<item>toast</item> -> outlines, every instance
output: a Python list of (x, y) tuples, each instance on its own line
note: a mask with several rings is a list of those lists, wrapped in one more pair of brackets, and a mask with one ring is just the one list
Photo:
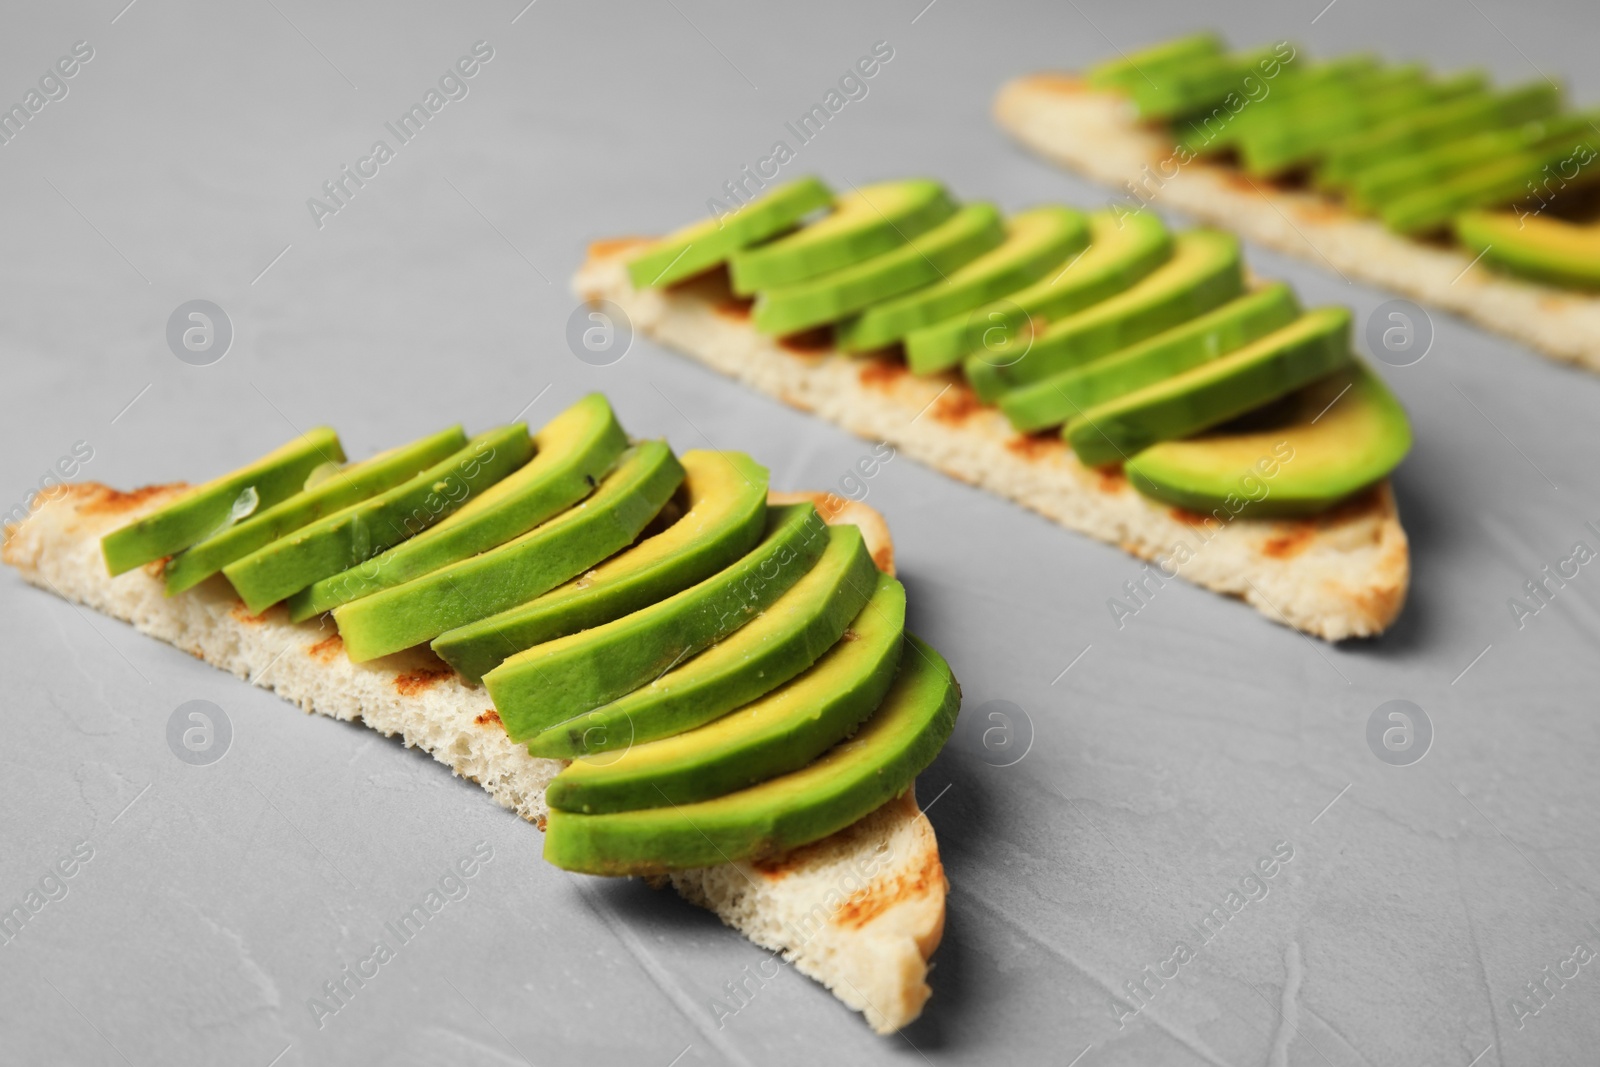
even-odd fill
[[(178, 483), (124, 493), (91, 482), (60, 487), (23, 522), (7, 527), (3, 558), (30, 583), (115, 618), (320, 715), (363, 724), (427, 752), (454, 772), (483, 786), (498, 803), (542, 828), (547, 812), (543, 790), (564, 762), (533, 757), (508, 739), (484, 690), (469, 685), (424, 647), (356, 665), (343, 654), (340, 636), (324, 621), (291, 623), (282, 604), (254, 617), (219, 575), (183, 595), (167, 598), (156, 565), (108, 578), (99, 545), (102, 535), (171, 501), (187, 487)], [(917, 1017), (928, 997), (927, 964), (942, 935), (947, 886), (933, 830), (910, 790), (838, 833), (774, 860), (681, 871), (658, 879), (764, 948), (780, 952), (801, 972), (823, 983), (881, 1034), (893, 1033)], [(784, 500), (815, 499), (826, 521), (858, 524), (875, 562), (892, 573), (893, 552), (886, 525), (872, 509), (820, 495), (786, 494)]]
[(996, 408), (985, 406), (957, 375), (914, 377), (898, 359), (845, 355), (826, 342), (772, 338), (751, 328), (748, 303), (732, 296), (723, 271), (713, 271), (667, 289), (635, 290), (627, 277), (626, 262), (648, 239), (597, 242), (573, 282), (577, 294), (590, 302), (608, 300), (624, 310), (636, 330), (791, 406), (817, 414), (867, 439), (883, 442), (959, 480), (989, 489), (1070, 528), (1154, 562), (1140, 579), (1148, 591), (1177, 575), (1203, 587), (1241, 598), (1274, 620), (1331, 641), (1378, 634), (1399, 615), (1409, 584), (1409, 550), (1391, 489), (1385, 481), (1324, 514), (1303, 520), (1251, 519), (1246, 511), (1226, 523), (1152, 501), (1136, 492), (1118, 470), (1085, 467), (1059, 436), (1018, 435)]
[(1125, 189), (1139, 189), (1139, 197), (1230, 229), (1265, 246), (1329, 266), (1346, 278), (1378, 284), (1460, 315), (1483, 328), (1515, 338), (1556, 359), (1600, 371), (1600, 297), (1515, 277), (1486, 267), (1459, 246), (1430, 243), (1394, 234), (1376, 219), (1361, 216), (1312, 191), (1282, 188), (1250, 179), (1231, 168), (1196, 158), (1164, 180), (1156, 168), (1173, 153), (1170, 140), (1160, 129), (1140, 124), (1123, 97), (1095, 90), (1070, 75), (1038, 74), (1012, 80), (1002, 88), (993, 105), (997, 123), (1032, 151), (1118, 189), (1118, 199), (1135, 210), (1141, 201)]

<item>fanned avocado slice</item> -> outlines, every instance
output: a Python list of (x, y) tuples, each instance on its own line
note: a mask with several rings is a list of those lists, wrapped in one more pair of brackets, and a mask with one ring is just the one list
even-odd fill
[(277, 504), (302, 491), (309, 475), (321, 465), (342, 463), (346, 457), (335, 432), (329, 427), (317, 427), (272, 451), (252, 463), (196, 487), (164, 507), (106, 535), (100, 544), (109, 575), (115, 576), (164, 557), (171, 556), (216, 533), (226, 524)]
[(911, 332), (904, 341), (908, 363), (914, 374), (931, 374), (956, 365), (968, 354), (982, 353), (992, 361), (1005, 362), (1010, 351), (1023, 351), (1048, 321), (1067, 316), (1124, 291), (1169, 259), (1173, 245), (1172, 235), (1154, 212), (1133, 213), (1104, 211), (1089, 215), (1089, 247), (1033, 285), (970, 312)]
[(1359, 53), (1308, 66), (1297, 63), (1283, 68), (1275, 79), (1263, 78), (1247, 88), (1242, 97), (1250, 99), (1249, 106), (1219, 102), (1210, 110), (1186, 115), (1174, 121), (1172, 131), (1179, 144), (1198, 154), (1212, 153), (1234, 146), (1244, 139), (1278, 123), (1283, 115), (1318, 105), (1320, 101), (1381, 78), (1382, 70), (1377, 57)]
[(832, 203), (833, 194), (818, 178), (807, 176), (777, 186), (724, 217), (714, 217), (684, 227), (656, 241), (627, 264), (630, 280), (635, 288), (664, 287), (693, 276), (719, 264), (740, 249), (789, 230), (805, 216)]
[(442, 520), (475, 495), (526, 463), (533, 448), (525, 424), (517, 423), (475, 436), (462, 449), (397, 486), (300, 528), (226, 565), (222, 571), (251, 612), (258, 613), (321, 578), (344, 571)]
[(1387, 227), (1405, 234), (1427, 233), (1448, 227), (1455, 217), (1470, 210), (1507, 204), (1526, 196), (1530, 185), (1546, 181), (1545, 167), (1574, 168), (1571, 177), (1562, 176), (1570, 187), (1589, 185), (1600, 179), (1600, 168), (1583, 165), (1582, 160), (1594, 160), (1600, 138), (1591, 131), (1587, 134), (1560, 136), (1410, 194), (1382, 206), (1380, 215)]
[(685, 474), (683, 514), (664, 529), (560, 587), (519, 606), (444, 633), (432, 642), (432, 649), (472, 684), (511, 655), (538, 644), (605, 623), (672, 595), (733, 563), (757, 544), (766, 526), (768, 470), (741, 453), (693, 450), (680, 457)]
[[(1240, 54), (1199, 55), (1190, 62), (1170, 63), (1159, 77), (1123, 77), (1120, 88), (1133, 102), (1141, 118), (1149, 119), (1169, 118), (1200, 110), (1226, 98), (1232, 93), (1243, 94), (1247, 87), (1246, 80), (1284, 62), (1285, 53), (1279, 50), (1283, 45)], [(1291, 47), (1286, 55), (1293, 57), (1294, 51)]]
[(990, 203), (966, 205), (942, 223), (900, 247), (842, 269), (794, 285), (765, 291), (756, 298), (751, 321), (758, 330), (771, 334), (784, 335), (835, 322), (869, 306), (935, 282), (1001, 243), (1005, 235), (998, 210)]
[(590, 757), (634, 744), (668, 737), (703, 724), (761, 696), (805, 670), (838, 641), (874, 590), (876, 569), (859, 529), (852, 525), (829, 526), (829, 545), (815, 565), (757, 618), (702, 653), (616, 700), (567, 722), (559, 723), (530, 739), (526, 746), (531, 755), (555, 758)]
[(603, 481), (593, 495), (529, 531), (487, 551), (335, 608), (334, 617), (350, 660), (360, 662), (431, 640), (444, 632), (533, 599), (632, 543), (682, 483), (683, 469), (663, 442), (651, 441), (635, 446)]
[(1403, 409), (1381, 380), (1358, 360), (1266, 407), (1196, 437), (1157, 444), (1133, 457), (1124, 467), (1131, 484), (1144, 494), (1204, 515), (1218, 514), (1224, 522), (1243, 511), (1260, 518), (1304, 516), (1318, 513), (1387, 476), (1405, 456), (1411, 444), (1411, 431)]
[(648, 874), (772, 857), (846, 827), (903, 792), (936, 755), (955, 726), (961, 692), (947, 663), (930, 647), (908, 633), (897, 677), (882, 703), (853, 738), (838, 745), (802, 769), (708, 801), (592, 816), (553, 809), (548, 818), (544, 857), (567, 870), (609, 875)]
[(1196, 229), (1177, 235), (1172, 258), (1128, 289), (1082, 311), (1050, 324), (1016, 361), (1001, 366), (984, 355), (972, 355), (963, 363), (966, 377), (981, 399), (993, 403), (1006, 391), (1082, 365), (1219, 306), (1239, 295), (1243, 287), (1240, 251), (1236, 237), (1220, 231)]
[(574, 761), (549, 784), (545, 797), (552, 808), (590, 814), (693, 803), (750, 787), (775, 776), (798, 770), (854, 731), (880, 704), (894, 678), (904, 643), (905, 589), (892, 577), (879, 573), (873, 594), (840, 640), (807, 670), (759, 699), (698, 728), (670, 737)]
[(1046, 206), (1019, 213), (1007, 220), (1005, 241), (931, 285), (873, 306), (836, 328), (837, 344), (846, 351), (869, 351), (900, 340), (915, 329), (956, 316), (1021, 289), (1048, 274), (1059, 272), (1068, 258), (1088, 245), (1088, 222), (1082, 213), (1066, 207)]
[(958, 209), (941, 184), (923, 178), (871, 184), (840, 195), (832, 212), (817, 222), (763, 244), (735, 252), (729, 260), (730, 283), (735, 293), (749, 295), (764, 289), (790, 285), (849, 266), (898, 247), (949, 218)]
[(1468, 212), (1454, 221), (1455, 232), (1468, 251), (1482, 252), (1485, 258), (1517, 273), (1562, 285), (1587, 288), (1600, 287), (1600, 224), (1578, 223), (1541, 215), (1518, 216), (1515, 212)]
[(322, 480), (276, 505), (256, 513), (183, 551), (169, 561), (163, 574), (168, 597), (193, 587), (231, 562), (312, 521), (400, 484), (462, 448), (467, 438), (458, 425), (412, 443), (387, 450), (363, 461), (330, 471)]
[(1085, 365), (1002, 395), (999, 407), (1019, 432), (1032, 432), (1064, 423), (1082, 411), (1220, 357), (1292, 322), (1301, 312), (1288, 284), (1272, 283), (1137, 344)]
[(627, 446), (627, 438), (605, 397), (597, 392), (580, 399), (533, 435), (534, 457), (517, 471), (471, 497), (459, 509), (430, 528), (347, 571), (326, 577), (289, 597), (290, 620), (305, 620), (339, 605), (403, 583), (503, 543), (554, 516), (590, 494)]
[(483, 677), (508, 736), (521, 743), (540, 731), (583, 714), (639, 688), (752, 621), (805, 575), (820, 557), (829, 540), (826, 526), (810, 503), (770, 508), (766, 534), (751, 552), (722, 571), (674, 595), (605, 624), (538, 645), (510, 657)]
[(1143, 80), (1157, 81), (1168, 73), (1221, 57), (1225, 51), (1222, 42), (1214, 32), (1200, 32), (1149, 46), (1094, 66), (1087, 72), (1086, 80), (1093, 88), (1127, 92), (1130, 86)]
[(1266, 404), (1349, 363), (1350, 310), (1344, 306), (1314, 309), (1294, 322), (1226, 356), (1089, 409), (1068, 424), (1063, 434), (1084, 465), (1098, 466), (1125, 460), (1157, 442), (1183, 438)]

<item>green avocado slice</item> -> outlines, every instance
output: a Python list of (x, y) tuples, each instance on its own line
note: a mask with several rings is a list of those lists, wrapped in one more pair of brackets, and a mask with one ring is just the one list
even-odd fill
[(290, 596), (288, 606), (291, 621), (302, 621), (347, 602), (409, 581), (517, 537), (589, 495), (627, 446), (627, 437), (603, 394), (585, 395), (533, 435), (534, 457), (518, 470), (475, 495), (452, 514), (431, 527), (348, 570), (323, 578)]
[(834, 202), (832, 192), (818, 178), (807, 176), (777, 186), (725, 216), (710, 218), (684, 227), (656, 241), (628, 263), (628, 274), (634, 288), (664, 287), (700, 273), (723, 262), (734, 252), (792, 228), (805, 216)]
[(105, 536), (100, 545), (109, 575), (115, 576), (164, 557), (171, 556), (220, 531), (222, 527), (265, 508), (270, 508), (302, 491), (309, 476), (317, 467), (346, 460), (336, 433), (329, 427), (317, 427), (237, 470), (197, 486), (168, 505)]
[(331, 472), (322, 481), (186, 549), (168, 562), (164, 574), (166, 595), (171, 596), (188, 589), (221, 570), (227, 564), (312, 521), (397, 485), (466, 446), (466, 436), (458, 425), (412, 443), (380, 452), (368, 459)]
[(1519, 217), (1517, 213), (1476, 211), (1460, 215), (1454, 222), (1455, 233), (1467, 250), (1483, 253), (1485, 258), (1516, 273), (1572, 287), (1600, 288), (1600, 225), (1576, 223), (1541, 215)]
[(575, 579), (527, 603), (444, 633), (432, 642), (433, 650), (473, 685), (509, 656), (541, 643), (605, 623), (672, 595), (733, 563), (757, 544), (766, 526), (768, 470), (741, 453), (693, 450), (680, 457), (685, 473), (685, 512), (669, 526)]
[(947, 663), (930, 647), (908, 633), (897, 677), (882, 703), (857, 733), (802, 769), (717, 798), (696, 803), (590, 816), (553, 809), (548, 818), (544, 858), (564, 869), (605, 875), (648, 874), (771, 857), (841, 830), (903, 792), (936, 755), (955, 726), (961, 691)]
[(852, 525), (829, 526), (829, 545), (813, 567), (758, 617), (690, 660), (610, 703), (565, 722), (557, 723), (529, 740), (526, 747), (531, 755), (554, 758), (591, 757), (639, 742), (652, 741), (693, 729), (773, 690), (806, 669), (838, 641), (875, 589), (876, 568), (859, 529)]
[(790, 285), (849, 266), (898, 247), (949, 218), (958, 208), (941, 184), (922, 178), (871, 184), (839, 196), (833, 212), (818, 221), (766, 243), (735, 252), (729, 260), (730, 285), (735, 293), (748, 296), (764, 289)]
[(1172, 258), (1124, 292), (1050, 324), (1021, 356), (1008, 363), (991, 362), (986, 354), (970, 356), (963, 363), (966, 377), (982, 400), (995, 403), (1004, 392), (1079, 366), (1156, 334), (1234, 299), (1243, 291), (1240, 250), (1236, 237), (1220, 231), (1197, 229), (1178, 234)]
[(1343, 306), (1314, 309), (1288, 325), (1232, 353), (1165, 380), (1088, 409), (1067, 425), (1063, 435), (1085, 465), (1099, 466), (1125, 459), (1158, 442), (1183, 438), (1266, 404), (1351, 362), (1349, 309)]
[(338, 573), (429, 527), (455, 511), (465, 501), (527, 462), (532, 446), (525, 424), (517, 423), (475, 436), (460, 450), (395, 487), (308, 524), (226, 565), (222, 571), (251, 612), (258, 614), (285, 597), (328, 575)]
[(1318, 513), (1387, 476), (1405, 456), (1411, 444), (1411, 430), (1403, 409), (1384, 383), (1358, 360), (1270, 405), (1196, 437), (1157, 444), (1134, 456), (1124, 467), (1130, 483), (1143, 494), (1203, 515), (1222, 511), (1223, 522), (1242, 511), (1260, 518), (1305, 516)]
[(510, 657), (483, 677), (508, 736), (519, 744), (544, 729), (583, 714), (639, 688), (753, 620), (808, 572), (829, 542), (827, 527), (810, 503), (770, 508), (765, 536), (747, 555), (718, 573), (666, 599), (599, 626), (537, 645)]
[(1301, 312), (1290, 286), (1277, 281), (1132, 346), (1078, 368), (1042, 380), (1004, 394), (998, 403), (1016, 431), (1032, 432), (1062, 424), (1084, 410), (1216, 359), (1292, 322)]
[(446, 631), (529, 601), (632, 543), (678, 489), (684, 475), (680, 465), (664, 442), (648, 441), (632, 448), (590, 497), (512, 540), (404, 583), (341, 605), (332, 610), (349, 659), (359, 663), (431, 640)]
[(847, 351), (870, 351), (898, 341), (914, 330), (956, 316), (1014, 292), (1049, 274), (1059, 273), (1068, 258), (1088, 245), (1087, 218), (1077, 210), (1058, 206), (1046, 206), (1025, 211), (1007, 219), (1005, 241), (932, 285), (872, 306), (836, 328), (837, 346)]
[(1331, 95), (1340, 98), (1384, 78), (1377, 57), (1359, 53), (1308, 66), (1284, 66), (1276, 79), (1260, 78), (1239, 95), (1247, 102), (1234, 101), (1237, 109), (1219, 101), (1210, 111), (1187, 114), (1174, 122), (1172, 131), (1178, 143), (1199, 155), (1224, 150), (1279, 123), (1284, 116), (1308, 108), (1324, 106)]
[(999, 212), (992, 204), (980, 203), (965, 206), (945, 221), (896, 249), (795, 285), (765, 291), (756, 298), (751, 321), (757, 329), (768, 334), (786, 335), (837, 321), (878, 302), (932, 284), (1001, 243), (1005, 235)]
[(550, 807), (589, 814), (693, 803), (747, 788), (773, 777), (800, 769), (855, 730), (879, 706), (894, 678), (903, 648), (905, 590), (893, 577), (879, 573), (873, 595), (851, 623), (843, 638), (803, 673), (759, 699), (702, 726), (668, 738), (634, 745), (628, 751), (575, 760), (550, 783), (545, 794)]
[(1126, 94), (1131, 86), (1146, 79), (1157, 82), (1167, 73), (1220, 57), (1224, 51), (1220, 38), (1213, 32), (1201, 32), (1158, 43), (1098, 64), (1086, 71), (1086, 81), (1093, 88)]
[(932, 374), (956, 365), (968, 354), (983, 353), (992, 361), (1003, 362), (1011, 349), (1029, 344), (1046, 322), (1077, 312), (1129, 288), (1169, 259), (1173, 245), (1172, 235), (1154, 212), (1099, 211), (1089, 216), (1090, 246), (1061, 268), (1030, 286), (970, 313), (912, 331), (904, 341), (909, 368), (916, 374)]
[(1158, 78), (1124, 78), (1118, 88), (1134, 103), (1140, 118), (1150, 120), (1166, 119), (1200, 110), (1227, 98), (1230, 93), (1244, 93), (1248, 86), (1247, 78), (1259, 77), (1265, 66), (1284, 62), (1278, 45), (1246, 53), (1218, 55), (1201, 55), (1186, 63), (1174, 63)]

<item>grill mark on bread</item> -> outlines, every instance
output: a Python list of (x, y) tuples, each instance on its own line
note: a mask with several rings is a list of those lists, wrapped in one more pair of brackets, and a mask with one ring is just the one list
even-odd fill
[(1301, 524), (1285, 534), (1268, 538), (1260, 548), (1263, 554), (1275, 559), (1286, 560), (1298, 555), (1308, 548), (1316, 533), (1309, 524)]
[(330, 636), (307, 647), (306, 653), (324, 664), (332, 662), (343, 650), (344, 646), (341, 635), (336, 632)]
[(954, 425), (962, 424), (974, 415), (983, 410), (986, 406), (968, 386), (957, 383), (939, 396), (929, 413), (938, 422)]
[(260, 614), (252, 614), (241, 600), (234, 604), (229, 613), (234, 619), (249, 625), (260, 625), (267, 611), (271, 610), (270, 606)]
[(641, 237), (621, 237), (592, 241), (588, 246), (588, 254), (591, 259), (607, 259), (653, 243), (653, 239)]
[(798, 355), (810, 356), (829, 351), (834, 347), (834, 335), (831, 327), (826, 325), (777, 338), (778, 346), (788, 352)]
[(871, 359), (863, 364), (857, 373), (862, 385), (888, 391), (903, 378), (909, 375), (909, 369), (903, 364), (895, 361), (883, 359)]
[(938, 852), (930, 850), (924, 854), (922, 863), (913, 874), (899, 873), (890, 881), (874, 881), (847, 899), (831, 919), (834, 925), (846, 930), (859, 930), (908, 897), (923, 896), (933, 886), (947, 884)]
[(398, 674), (393, 681), (394, 688), (402, 696), (412, 696), (423, 692), (454, 672), (449, 668), (421, 668)]
[(474, 722), (480, 726), (503, 726), (502, 722), (496, 710), (492, 707), (475, 717)]
[(1005, 447), (1011, 452), (1031, 461), (1036, 461), (1053, 453), (1060, 453), (1067, 447), (1064, 441), (1058, 434), (1039, 433), (1035, 434), (1018, 434), (1007, 441)]

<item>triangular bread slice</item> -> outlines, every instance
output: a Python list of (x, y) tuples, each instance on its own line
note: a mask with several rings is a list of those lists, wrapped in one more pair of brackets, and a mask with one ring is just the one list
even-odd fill
[[(990, 489), (1067, 527), (1176, 569), (1178, 576), (1209, 589), (1241, 598), (1274, 620), (1331, 641), (1379, 634), (1395, 619), (1404, 603), (1410, 575), (1408, 543), (1387, 481), (1321, 516), (1294, 520), (1251, 519), (1246, 510), (1226, 524), (1154, 502), (1135, 491), (1119, 473), (1085, 467), (1058, 436), (1017, 435), (998, 409), (981, 404), (968, 386), (954, 376), (916, 377), (899, 360), (843, 354), (825, 340), (813, 345), (762, 335), (749, 323), (749, 304), (732, 296), (723, 272), (715, 271), (664, 290), (635, 290), (628, 279), (625, 261), (646, 243), (645, 238), (597, 242), (573, 282), (577, 295), (591, 302), (609, 301), (623, 309), (635, 330), (789, 405), (818, 415), (870, 440), (883, 442), (963, 482)], [(1154, 562), (1140, 579), (1149, 592), (1172, 577)]]
[[(484, 689), (467, 686), (453, 670), (425, 650), (414, 650), (359, 665), (348, 661), (336, 632), (325, 622), (290, 623), (281, 605), (252, 617), (220, 575), (177, 597), (167, 598), (154, 566), (108, 578), (98, 543), (104, 534), (176, 497), (184, 485), (153, 486), (126, 494), (91, 482), (62, 487), (24, 521), (9, 528), (2, 558), (32, 584), (109, 615), (315, 713), (363, 724), (431, 754), (459, 776), (481, 784), (497, 802), (542, 827), (546, 814), (544, 788), (563, 764), (534, 757), (507, 739)], [(933, 830), (910, 791), (844, 830), (770, 863), (739, 863), (676, 873), (665, 878), (689, 901), (705, 907), (758, 945), (784, 953), (799, 971), (823, 983), (881, 1034), (894, 1032), (917, 1017), (928, 997), (928, 960), (942, 936), (947, 886)], [(781, 500), (815, 499), (827, 521), (857, 524), (879, 566), (892, 572), (893, 552), (882, 517), (863, 505), (837, 506), (837, 498), (787, 493)]]
[(1372, 282), (1457, 314), (1489, 330), (1515, 338), (1556, 359), (1600, 371), (1600, 296), (1544, 285), (1489, 268), (1458, 245), (1425, 242), (1395, 234), (1376, 219), (1355, 214), (1314, 191), (1286, 189), (1250, 179), (1235, 169), (1196, 158), (1170, 175), (1173, 144), (1161, 129), (1140, 124), (1124, 98), (1094, 90), (1070, 74), (1038, 74), (1015, 79), (1003, 86), (992, 107), (998, 124), (1036, 153), (1114, 187), (1112, 201), (1137, 211), (1141, 199), (1229, 229), (1258, 243), (1334, 269), (1345, 278)]

